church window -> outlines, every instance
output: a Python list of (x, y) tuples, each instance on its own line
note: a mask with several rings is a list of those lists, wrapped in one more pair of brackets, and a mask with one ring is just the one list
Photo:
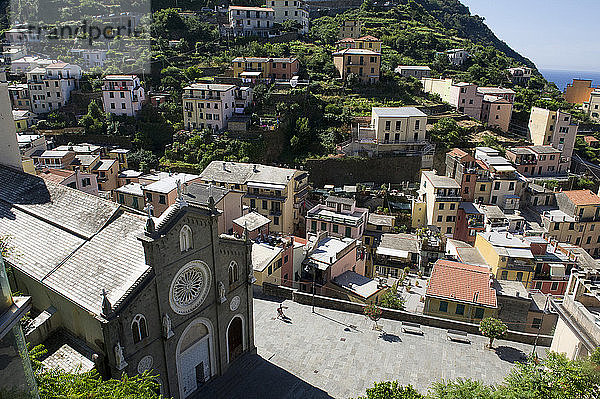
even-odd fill
[(181, 252), (184, 252), (188, 250), (192, 249), (193, 245), (192, 240), (192, 232), (190, 227), (186, 225), (184, 226), (183, 226), (180, 232), (180, 248)]
[(238, 281), (239, 277), (239, 268), (237, 262), (233, 261), (232, 261), (229, 266), (229, 285), (232, 285), (233, 283)]
[(148, 336), (148, 333), (145, 316), (138, 314), (134, 317), (131, 326), (133, 338), (134, 343), (138, 343)]

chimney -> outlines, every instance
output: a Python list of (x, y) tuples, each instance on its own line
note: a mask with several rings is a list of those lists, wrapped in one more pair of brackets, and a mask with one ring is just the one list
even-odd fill
[(256, 164), (253, 164), (253, 172), (256, 173), (258, 172), (258, 168)]

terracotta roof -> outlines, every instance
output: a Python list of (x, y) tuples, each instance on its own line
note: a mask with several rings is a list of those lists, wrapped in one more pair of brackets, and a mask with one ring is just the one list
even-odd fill
[(429, 281), (427, 287), (426, 296), (430, 296), (461, 302), (478, 304), (484, 306), (493, 307), (497, 307), (496, 291), (491, 287), (490, 280), (490, 270), (486, 267), (465, 264), (441, 259), (436, 261)]
[(458, 148), (454, 148), (447, 154), (449, 154), (458, 158), (462, 161), (466, 161), (473, 162), (475, 161), (475, 158), (464, 150)]
[(38, 176), (47, 181), (51, 181), (59, 184), (66, 180), (69, 177), (76, 173), (73, 171), (57, 169), (45, 169), (39, 173)]
[(361, 37), (355, 40), (370, 41), (376, 41), (380, 42), (381, 40), (375, 37), (370, 35), (366, 35), (366, 36)]
[(336, 43), (354, 42), (355, 42), (355, 39), (353, 38), (344, 38), (340, 40)]
[(592, 136), (586, 136), (585, 135), (584, 140), (589, 146), (592, 142), (596, 142), (600, 141), (596, 138)]
[(589, 190), (574, 190), (570, 191), (563, 191), (562, 194), (566, 195), (569, 199), (572, 202), (576, 205), (580, 206), (587, 205), (593, 205), (600, 204), (600, 198), (596, 194)]

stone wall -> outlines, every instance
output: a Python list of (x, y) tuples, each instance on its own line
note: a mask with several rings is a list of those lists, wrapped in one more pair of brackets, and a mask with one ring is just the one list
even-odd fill
[(318, 187), (334, 182), (338, 185), (350, 185), (363, 182), (373, 182), (377, 185), (385, 183), (399, 184), (408, 181), (420, 181), (421, 158), (414, 156), (410, 157), (394, 156), (383, 156), (371, 158), (352, 157), (342, 158), (310, 159), (306, 160), (305, 168), (310, 175), (310, 180)]
[[(291, 300), (306, 305), (312, 305), (314, 300), (314, 306), (348, 312), (362, 314), (365, 305), (357, 303), (317, 295), (313, 295), (288, 288), (275, 286), (266, 282), (263, 286), (263, 292), (269, 295), (276, 296)], [(410, 322), (437, 328), (458, 330), (473, 334), (479, 335), (479, 325), (441, 318), (389, 309), (383, 308), (382, 318), (400, 321)], [(536, 338), (536, 334), (530, 334), (514, 331), (509, 331), (503, 339), (529, 344), (534, 344)], [(537, 345), (542, 346), (550, 346), (552, 340), (552, 336), (540, 335), (537, 341)]]

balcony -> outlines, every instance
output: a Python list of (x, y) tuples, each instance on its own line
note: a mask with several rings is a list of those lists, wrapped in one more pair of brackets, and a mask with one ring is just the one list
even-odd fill
[(458, 202), (462, 201), (462, 197), (458, 194), (451, 194), (453, 195), (447, 194), (436, 194), (435, 196), (435, 200), (441, 202)]

